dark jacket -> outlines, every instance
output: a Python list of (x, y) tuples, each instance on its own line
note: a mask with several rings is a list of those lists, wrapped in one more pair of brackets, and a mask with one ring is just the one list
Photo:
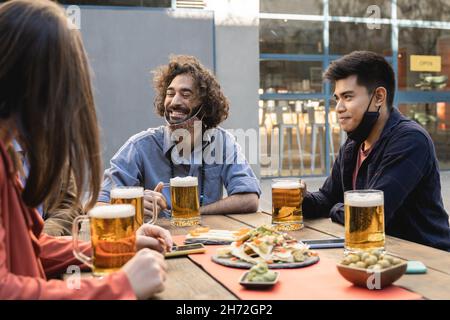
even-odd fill
[[(51, 194), (48, 199), (44, 202), (42, 207), (43, 217), (45, 219), (43, 232), (52, 236), (70, 236), (72, 229), (72, 223), (76, 216), (83, 214), (82, 205), (76, 198), (77, 190), (74, 174), (71, 172), (69, 177), (63, 176), (60, 182), (59, 189), (61, 190), (57, 193)], [(21, 146), (17, 141), (13, 141), (13, 149), (15, 153), (11, 155), (13, 160), (19, 163), (20, 169), (21, 182), (24, 184), (28, 175), (29, 167), (26, 155)]]
[(74, 219), (83, 213), (82, 206), (80, 202), (76, 200), (77, 189), (73, 173), (71, 173), (68, 180), (63, 178), (61, 182), (60, 193), (51, 196), (43, 203), (44, 221), (44, 227), (43, 232), (52, 236), (68, 236), (72, 235), (72, 224)]
[[(380, 137), (359, 170), (356, 180), (356, 189), (375, 189), (384, 191), (385, 228), (386, 234), (448, 251), (450, 251), (450, 238), (449, 217), (443, 206), (441, 192), (439, 168), (433, 143), (428, 133), (419, 125), (415, 122), (406, 118), (395, 109), (391, 113)], [(348, 139), (340, 149), (339, 154), (333, 166), (332, 172), (318, 192), (308, 193), (303, 202), (303, 213), (305, 218), (322, 217), (330, 217), (335, 222), (344, 224), (344, 213), (343, 200), (344, 192), (352, 189), (352, 177), (360, 145)]]

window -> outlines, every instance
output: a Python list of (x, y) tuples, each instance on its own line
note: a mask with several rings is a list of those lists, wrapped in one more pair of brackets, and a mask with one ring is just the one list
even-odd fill
[(322, 92), (322, 62), (286, 61), (272, 61), (260, 61), (260, 88), (266, 93), (317, 93)]
[(335, 99), (330, 99), (330, 107), (328, 115), (329, 135), (329, 143), (330, 160), (329, 164), (331, 169), (338, 155), (340, 148), (345, 142), (347, 138), (347, 135), (345, 131), (341, 129), (338, 119), (336, 108), (336, 103)]
[[(273, 175), (286, 176), (321, 175), (325, 174), (325, 113), (324, 100), (272, 100), (260, 101), (260, 131), (261, 175), (266, 176), (275, 176)], [(284, 139), (279, 139), (281, 133)], [(282, 141), (282, 145), (280, 149), (280, 141)]]
[(268, 13), (298, 14), (321, 15), (323, 11), (323, 5), (322, 1), (314, 0), (275, 0), (260, 0), (260, 12), (263, 13), (267, 12)]
[(375, 12), (371, 11), (367, 14), (367, 10), (370, 6), (375, 5), (379, 8), (379, 12), (380, 16), (376, 18), (391, 18), (391, 0), (330, 0), (329, 5), (329, 14), (332, 16), (338, 16), (361, 17), (371, 17), (375, 18), (374, 13)]
[(397, 0), (397, 14), (399, 19), (419, 20), (438, 21), (450, 21), (450, 0), (429, 0), (425, 1), (421, 0)]
[(260, 19), (260, 53), (271, 53), (302, 54), (321, 54), (323, 51), (323, 23), (319, 22), (288, 20)]
[[(429, 29), (421, 28), (399, 28), (399, 35), (398, 74), (398, 88), (401, 90), (419, 90), (423, 91), (436, 90), (450, 90), (450, 84), (448, 80), (450, 76), (450, 30)], [(425, 62), (431, 58), (419, 56), (433, 56), (438, 58), (434, 62), (435, 68), (430, 69), (426, 68), (422, 69), (415, 63), (413, 59), (425, 59)]]
[(439, 163), (440, 169), (450, 169), (450, 103), (442, 102), (436, 103), (399, 104), (399, 110), (400, 112), (418, 123), (428, 131), (434, 143), (436, 153)]
[(94, 5), (117, 6), (133, 6), (154, 7), (160, 7), (167, 8), (171, 7), (171, 0), (60, 0), (56, 1), (62, 4), (73, 5)]
[[(266, 154), (261, 150), (261, 155), (281, 152), (285, 158), (274, 167), (262, 167), (261, 175), (302, 175), (329, 174), (340, 147), (346, 138), (346, 133), (341, 130), (336, 115), (335, 103), (330, 97), (330, 87), (322, 84), (323, 65), (353, 51), (366, 50), (376, 52), (384, 56), (393, 67), (397, 81), (396, 103), (402, 112), (422, 125), (430, 134), (434, 142), (441, 169), (450, 169), (450, 99), (450, 0), (396, 0), (397, 7), (393, 8), (393, 0), (260, 0), (260, 126), (261, 148), (268, 147)], [(323, 6), (328, 1), (329, 23), (323, 16)], [(372, 20), (363, 18), (375, 18), (384, 19), (376, 26)], [(389, 21), (397, 15), (397, 25), (392, 26)], [(296, 142), (298, 132), (302, 138), (301, 144)], [(328, 37), (329, 48), (325, 48), (325, 41)], [(328, 154), (324, 145), (329, 141)], [(304, 170), (298, 171), (303, 162)], [(328, 23), (328, 35), (324, 31)], [(280, 151), (278, 143), (284, 144)], [(271, 144), (275, 146), (275, 151), (270, 148)], [(277, 139), (284, 136), (284, 142)], [(325, 106), (330, 106), (326, 114)], [(286, 152), (292, 146), (292, 152)], [(325, 131), (326, 126), (328, 130), (327, 137)], [(280, 123), (283, 127), (280, 133)]]
[(343, 55), (356, 50), (367, 50), (376, 52), (385, 55), (389, 54), (391, 47), (391, 25), (381, 24), (379, 29), (369, 29), (368, 25), (364, 23), (353, 23), (331, 22), (330, 25), (330, 54)]

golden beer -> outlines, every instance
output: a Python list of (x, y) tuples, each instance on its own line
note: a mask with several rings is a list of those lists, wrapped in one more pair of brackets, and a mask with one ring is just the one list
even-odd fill
[(371, 250), (376, 249), (384, 251), (385, 247), (384, 212), (384, 199), (382, 191), (374, 190), (356, 190), (345, 192), (344, 196), (345, 214), (345, 249), (346, 253), (364, 250)]
[(99, 206), (89, 211), (88, 215), (90, 219), (93, 273), (96, 275), (101, 275), (116, 271), (120, 268), (136, 254), (136, 238), (134, 225), (135, 221), (135, 208), (131, 205), (109, 205), (107, 206)]
[(297, 230), (303, 228), (302, 204), (305, 191), (305, 185), (300, 179), (277, 179), (273, 181), (272, 188), (272, 224), (275, 225), (278, 230), (288, 231)]
[(111, 190), (110, 196), (111, 200), (110, 199), (111, 204), (130, 204), (134, 206), (136, 211), (135, 218), (135, 229), (138, 229), (144, 222), (144, 187), (116, 187)]
[(198, 181), (197, 177), (188, 176), (182, 178), (178, 177), (170, 179), (170, 186), (172, 209), (172, 224), (176, 226), (187, 226), (198, 225), (200, 222), (200, 210), (198, 192)]

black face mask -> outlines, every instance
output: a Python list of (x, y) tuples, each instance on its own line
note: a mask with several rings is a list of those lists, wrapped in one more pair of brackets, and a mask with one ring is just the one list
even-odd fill
[(372, 101), (374, 94), (370, 98), (369, 104), (364, 114), (361, 122), (356, 129), (352, 131), (347, 133), (349, 139), (353, 140), (358, 144), (360, 144), (366, 140), (370, 134), (380, 114), (379, 112), (381, 105), (379, 106), (377, 111), (368, 111)]

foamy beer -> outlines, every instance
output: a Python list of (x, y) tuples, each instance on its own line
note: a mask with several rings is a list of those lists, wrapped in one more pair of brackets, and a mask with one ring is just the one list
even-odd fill
[(345, 192), (344, 196), (345, 214), (345, 249), (346, 253), (363, 250), (379, 249), (384, 251), (385, 245), (384, 214), (384, 197), (382, 191), (374, 190), (354, 190)]
[(198, 192), (198, 181), (197, 177), (188, 176), (186, 177), (178, 177), (170, 179), (170, 186), (172, 209), (172, 224), (176, 226), (190, 226), (200, 224), (200, 210)]
[(288, 231), (301, 229), (303, 225), (302, 204), (305, 191), (305, 184), (299, 179), (275, 179), (272, 184), (272, 224), (275, 225), (278, 230)]
[[(89, 211), (87, 216), (78, 216), (73, 223), (73, 238), (74, 254), (76, 258), (90, 267), (93, 271), (94, 275), (99, 276), (118, 270), (136, 254), (136, 238), (134, 225), (135, 215), (135, 209), (133, 205), (127, 204), (120, 204), (118, 205), (108, 205), (98, 206)], [(81, 220), (89, 220), (90, 224), (92, 251), (92, 257), (88, 257), (79, 250), (78, 241), (78, 226)]]
[(121, 187), (116, 187), (111, 190), (110, 195), (110, 199), (111, 204), (130, 204), (134, 206), (136, 211), (135, 217), (136, 229), (140, 227), (144, 222), (144, 188), (136, 186), (131, 187), (125, 186), (119, 186)]

